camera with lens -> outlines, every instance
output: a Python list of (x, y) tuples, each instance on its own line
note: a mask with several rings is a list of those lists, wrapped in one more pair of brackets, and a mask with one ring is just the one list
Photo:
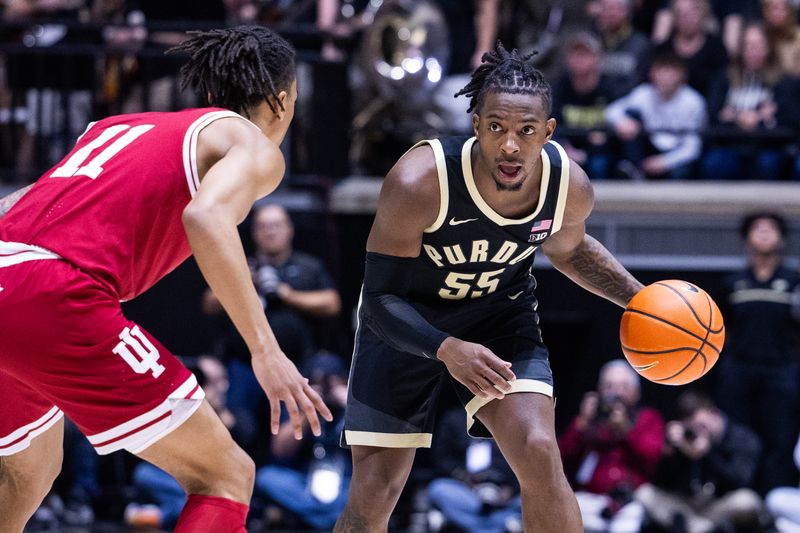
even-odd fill
[(595, 417), (595, 422), (602, 422), (607, 421), (614, 410), (620, 407), (624, 410), (627, 416), (630, 416), (628, 405), (618, 396), (610, 396), (606, 397), (601, 397), (600, 400)]

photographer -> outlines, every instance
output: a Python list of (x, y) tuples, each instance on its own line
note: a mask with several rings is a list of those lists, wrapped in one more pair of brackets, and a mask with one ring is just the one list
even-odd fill
[(625, 360), (617, 359), (605, 364), (601, 369), (596, 392), (589, 392), (584, 396), (579, 413), (559, 440), (564, 467), (574, 484), (586, 532), (610, 531), (616, 533), (639, 531), (643, 513), (640, 505), (632, 500), (633, 492), (654, 474), (663, 444), (664, 422), (656, 410), (639, 406), (640, 392), (640, 378)]
[(521, 499), (515, 476), (500, 452), (494, 440), (473, 438), (464, 431), (464, 411), (461, 407), (446, 411), (437, 427), (431, 449), (433, 462), (439, 476), (430, 483), (427, 490), (430, 503), (443, 514), (446, 525), (455, 526), (465, 531), (479, 531), (483, 533), (497, 533), (521, 528)]
[[(254, 207), (252, 215), (252, 237), (256, 252), (248, 260), (254, 284), (280, 348), (293, 361), (300, 367), (304, 358), (314, 351), (315, 332), (322, 324), (319, 320), (337, 315), (341, 307), (340, 298), (329, 274), (320, 260), (310, 255), (295, 251), (293, 247), (294, 227), (287, 211), (280, 204), (260, 203)], [(223, 317), (223, 331), (220, 350), (227, 364), (231, 383), (228, 399), (229, 406), (245, 431), (243, 447), (258, 458), (262, 451), (258, 446), (267, 430), (263, 423), (267, 417), (267, 400), (251, 368), (249, 351), (241, 337), (227, 318), (220, 303), (209, 288), (204, 295), (203, 309), (206, 314)]]
[(259, 469), (256, 474), (255, 489), (308, 526), (324, 530), (332, 529), (338, 516), (345, 506), (351, 474), (350, 452), (338, 446), (339, 436), (343, 428), (344, 410), (347, 394), (347, 370), (338, 356), (326, 352), (322, 352), (310, 358), (304, 368), (303, 374), (308, 376), (311, 385), (321, 396), (335, 417), (332, 422), (322, 421), (322, 434), (318, 437), (313, 436), (306, 422), (302, 441), (295, 439), (293, 426), (285, 412), (278, 434), (272, 440), (273, 464)]
[(702, 533), (720, 530), (729, 531), (761, 531), (766, 520), (763, 503), (758, 495), (747, 487), (752, 483), (759, 457), (761, 447), (757, 436), (745, 427), (732, 422), (705, 396), (690, 391), (683, 393), (678, 399), (677, 406), (680, 419), (667, 425), (664, 453), (654, 484), (641, 486), (634, 497), (643, 504), (648, 514), (657, 524), (676, 532)]

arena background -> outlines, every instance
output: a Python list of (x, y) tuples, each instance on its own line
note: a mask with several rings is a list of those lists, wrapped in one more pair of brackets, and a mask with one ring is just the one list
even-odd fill
[[(410, 115), (418, 111), (414, 90), (430, 96), (425, 86), (383, 87), (368, 74), (358, 74), (353, 67), (364, 61), (357, 35), (341, 39), (342, 49), (351, 54), (352, 62), (324, 60), (320, 53), (327, 35), (316, 27), (308, 9), (288, 22), (280, 19), (305, 2), (266, 2), (229, 2), (243, 13), (249, 3), (257, 7), (261, 23), (272, 24), (298, 47), (298, 114), (284, 148), (289, 164), (285, 183), (268, 199), (288, 207), (296, 226), (295, 248), (321, 257), (331, 272), (344, 301), (339, 318), (325, 325), (322, 346), (347, 357), (352, 349), (353, 313), (363, 272), (364, 248), (384, 170), (417, 139), (437, 133), (430, 123), (420, 123), (396, 114), (405, 109)], [(68, 120), (53, 116), (69, 113), (64, 101), (48, 106), (42, 88), (63, 95), (83, 93), (88, 99), (87, 120), (123, 111), (126, 84), (143, 86), (139, 108), (151, 108), (147, 89), (164, 75), (173, 76), (180, 59), (162, 60), (164, 42), (132, 46), (119, 41), (109, 45), (110, 28), (137, 26), (110, 6), (110, 22), (41, 16), (14, 18), (6, 12), (0, 26), (0, 53), (3, 77), (0, 81), (0, 197), (28, 183), (49, 167), (50, 151), (66, 148), (75, 140)], [(797, 266), (800, 253), (800, 183), (793, 181), (789, 166), (784, 175), (732, 182), (691, 180), (683, 182), (610, 180), (596, 183), (596, 209), (589, 221), (589, 232), (605, 244), (644, 284), (661, 279), (686, 279), (706, 289), (712, 296), (720, 294), (722, 276), (745, 265), (737, 227), (743, 214), (762, 209), (781, 211), (789, 220), (788, 264)], [(599, 367), (619, 355), (619, 308), (578, 288), (537, 256), (536, 270), (543, 334), (549, 348), (556, 384), (558, 429), (563, 429), (575, 414), (583, 394), (595, 387)], [(201, 312), (201, 298), (206, 286), (192, 258), (147, 293), (123, 306), (127, 315), (147, 328), (176, 354), (195, 355), (212, 352), (219, 325)], [(536, 35), (525, 42), (546, 47), (541, 67), (555, 80), (559, 72), (558, 47), (541, 36), (559, 39), (586, 20), (579, 14), (587, 2), (545, 2), (529, 11), (529, 27), (505, 31)], [(99, 522), (89, 530), (117, 532), (132, 459), (116, 454), (101, 464), (104, 493), (95, 506)], [(188, 2), (174, 2), (172, 20), (146, 21), (150, 35), (217, 26), (222, 22), (208, 20), (201, 8)], [(643, 383), (643, 402), (669, 414), (678, 388)], [(796, 123), (788, 129), (746, 139), (755, 143), (775, 143), (793, 157), (797, 156)], [(354, 120), (364, 102), (384, 102), (390, 109), (370, 128)], [(566, 21), (554, 32), (548, 9), (560, 6)], [(141, 68), (130, 78), (118, 73), (129, 59), (138, 61)], [(185, 102), (177, 89), (170, 89), (167, 108), (177, 108)], [(718, 374), (713, 370), (696, 385), (711, 392)], [(247, 248), (252, 250), (249, 219), (239, 229)], [(63, 31), (71, 38), (46, 44), (48, 31)], [(44, 112), (32, 117), (30, 109), (36, 99)], [(365, 98), (359, 93), (365, 86), (373, 93)], [(529, 2), (507, 2), (502, 7)]]

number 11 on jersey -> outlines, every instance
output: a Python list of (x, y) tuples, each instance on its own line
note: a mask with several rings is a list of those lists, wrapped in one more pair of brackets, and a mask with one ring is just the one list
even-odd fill
[[(115, 125), (104, 130), (98, 137), (76, 152), (62, 165), (58, 167), (50, 174), (50, 178), (65, 178), (77, 176), (86, 176), (95, 180), (103, 170), (102, 165), (140, 136), (155, 126), (147, 124), (136, 126), (132, 128), (128, 125)], [(124, 131), (126, 132), (118, 138), (93, 158), (84, 164), (93, 151), (105, 145)]]

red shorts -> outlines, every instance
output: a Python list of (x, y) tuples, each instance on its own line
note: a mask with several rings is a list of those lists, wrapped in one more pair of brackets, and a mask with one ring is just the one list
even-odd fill
[(177, 427), (199, 407), (204, 395), (195, 378), (168, 350), (139, 326), (123, 316), (118, 300), (90, 276), (63, 260), (47, 258), (49, 252), (16, 254), (32, 260), (9, 260), (9, 255), (0, 254), (0, 407), (0, 456), (14, 454), (28, 447), (32, 438), (48, 429), (66, 413), (86, 435), (98, 453), (105, 454), (124, 448), (134, 453), (139, 452)]

